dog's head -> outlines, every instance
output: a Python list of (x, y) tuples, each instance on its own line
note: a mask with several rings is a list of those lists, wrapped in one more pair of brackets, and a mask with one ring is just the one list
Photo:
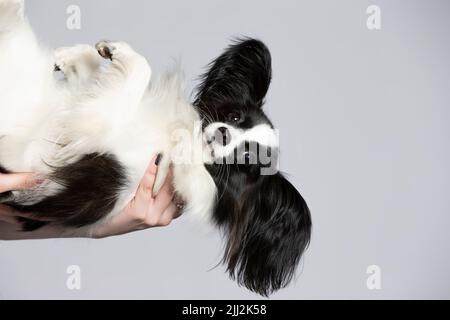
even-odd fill
[(194, 103), (202, 117), (204, 138), (213, 159), (212, 163), (206, 165), (218, 188), (218, 202), (214, 214), (214, 218), (218, 225), (224, 228), (227, 238), (224, 260), (231, 276), (251, 290), (266, 296), (274, 291), (287, 285), (292, 278), (302, 254), (309, 242), (311, 230), (311, 220), (309, 210), (304, 200), (294, 186), (277, 171), (278, 157), (278, 135), (272, 124), (262, 109), (271, 80), (271, 58), (269, 50), (262, 42), (253, 39), (237, 40), (220, 56), (212, 62), (208, 71), (203, 78)]

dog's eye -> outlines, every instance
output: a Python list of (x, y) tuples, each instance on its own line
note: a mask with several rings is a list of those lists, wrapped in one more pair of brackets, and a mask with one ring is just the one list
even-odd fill
[(241, 119), (239, 114), (235, 112), (232, 112), (228, 114), (228, 120), (231, 122), (237, 122), (241, 120), (239, 119)]

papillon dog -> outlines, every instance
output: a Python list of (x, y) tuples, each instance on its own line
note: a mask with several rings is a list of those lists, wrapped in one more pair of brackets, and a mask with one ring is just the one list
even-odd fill
[[(49, 50), (38, 42), (23, 14), (23, 0), (0, 0), (0, 172), (35, 172), (42, 182), (33, 189), (0, 193), (0, 201), (22, 211), (31, 212), (40, 219), (22, 219), (24, 232), (42, 227), (47, 222), (69, 228), (91, 228), (106, 221), (119, 212), (134, 195), (149, 160), (157, 154), (162, 154), (154, 189), (157, 194), (171, 166), (175, 193), (183, 201), (185, 214), (206, 218), (223, 231), (226, 243), (223, 260), (231, 277), (249, 289), (265, 296), (287, 285), (291, 280), (301, 257), (310, 240), (311, 220), (309, 209), (299, 192), (277, 169), (279, 148), (277, 131), (262, 109), (271, 80), (271, 54), (261, 41), (249, 38), (237, 40), (211, 63), (198, 88), (193, 104), (184, 95), (183, 81), (178, 72), (171, 72), (154, 79), (148, 61), (123, 42), (98, 42), (96, 46), (82, 45)], [(55, 77), (54, 67), (64, 75), (63, 80)]]

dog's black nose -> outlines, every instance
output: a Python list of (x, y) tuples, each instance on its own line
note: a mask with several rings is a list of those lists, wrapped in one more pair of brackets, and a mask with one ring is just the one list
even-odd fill
[(225, 127), (219, 127), (216, 131), (216, 135), (215, 139), (217, 143), (224, 145), (222, 146), (228, 145), (231, 141), (231, 135), (229, 130)]

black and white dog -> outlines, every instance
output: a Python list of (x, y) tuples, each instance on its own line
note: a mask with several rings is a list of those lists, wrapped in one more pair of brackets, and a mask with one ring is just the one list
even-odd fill
[[(145, 59), (124, 42), (100, 42), (94, 47), (83, 45), (50, 51), (39, 44), (23, 15), (23, 0), (0, 0), (0, 172), (36, 172), (44, 182), (32, 189), (0, 194), (0, 201), (67, 227), (88, 228), (95, 224), (100, 224), (119, 212), (132, 197), (151, 157), (158, 153), (163, 154), (154, 191), (158, 192), (171, 164), (174, 174), (174, 189), (184, 202), (186, 213), (210, 219), (223, 230), (227, 241), (224, 258), (231, 276), (251, 290), (265, 296), (288, 284), (310, 239), (311, 219), (307, 205), (295, 187), (277, 171), (278, 134), (261, 108), (271, 80), (271, 56), (264, 43), (253, 39), (238, 40), (214, 61), (203, 78), (193, 105), (184, 97), (180, 77), (172, 73), (151, 81), (151, 68)], [(25, 231), (42, 227), (43, 221), (23, 220)], [(55, 65), (65, 74), (65, 80), (56, 80), (52, 71)]]

